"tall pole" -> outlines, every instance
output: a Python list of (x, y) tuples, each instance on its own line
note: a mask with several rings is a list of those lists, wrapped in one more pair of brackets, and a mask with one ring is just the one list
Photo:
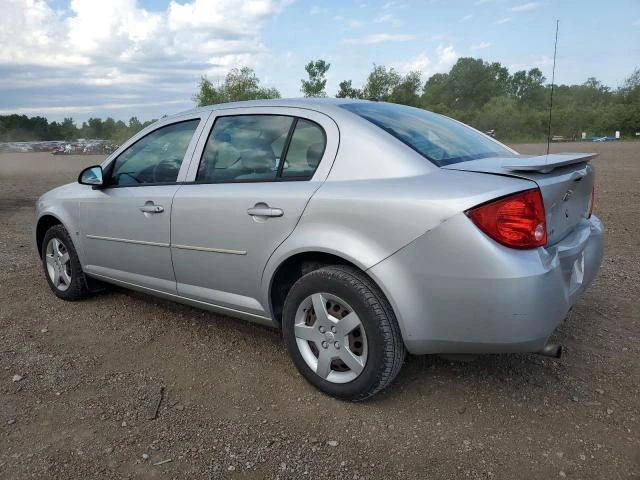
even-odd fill
[(555, 41), (554, 48), (553, 65), (550, 98), (548, 130), (547, 155), (549, 155), (551, 136), (551, 122), (552, 114), (553, 98), (555, 75), (556, 59), (558, 36), (559, 24), (559, 20), (557, 20), (556, 26)]

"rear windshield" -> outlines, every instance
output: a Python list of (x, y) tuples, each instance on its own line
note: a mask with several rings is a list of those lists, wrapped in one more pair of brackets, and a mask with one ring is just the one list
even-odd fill
[(438, 166), (443, 166), (470, 160), (497, 156), (502, 157), (511, 157), (515, 155), (507, 148), (458, 122), (444, 116), (416, 108), (389, 103), (361, 102), (341, 105), (341, 107), (366, 119), (406, 144), (413, 149)]

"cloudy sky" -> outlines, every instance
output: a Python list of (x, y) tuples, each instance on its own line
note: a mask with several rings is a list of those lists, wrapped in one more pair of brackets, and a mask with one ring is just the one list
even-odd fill
[(300, 96), (300, 82), (307, 61), (323, 57), (331, 63), (327, 89), (332, 96), (341, 80), (350, 79), (359, 87), (374, 64), (392, 66), (402, 72), (421, 70), (425, 79), (433, 73), (447, 71), (460, 56), (472, 56), (500, 62), (512, 70), (538, 67), (550, 79), (555, 19), (561, 19), (556, 81), (560, 83), (581, 83), (591, 75), (611, 86), (618, 86), (640, 63), (640, 0), (595, 1), (455, 0), (191, 0), (0, 0), (0, 114), (15, 113), (45, 116), (54, 121), (70, 116), (80, 122), (90, 117), (112, 117), (125, 120), (134, 115), (142, 119), (156, 118), (193, 107), (192, 97), (202, 74), (213, 80), (223, 77), (230, 68), (246, 65), (255, 69), (264, 86), (276, 86), (285, 97)]

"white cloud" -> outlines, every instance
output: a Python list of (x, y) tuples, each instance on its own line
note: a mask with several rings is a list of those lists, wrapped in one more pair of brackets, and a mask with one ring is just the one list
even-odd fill
[(111, 85), (151, 85), (157, 87), (179, 79), (181, 89), (188, 81), (191, 89), (201, 74), (220, 75), (239, 65), (255, 66), (267, 52), (260, 36), (263, 23), (277, 14), (292, 0), (221, 0), (214, 2), (198, 0), (182, 3), (172, 0), (164, 11), (151, 11), (141, 7), (137, 0), (113, 0), (97, 2), (93, 0), (71, 0), (67, 11), (55, 11), (43, 0), (4, 0), (0, 23), (0, 67), (3, 71), (3, 89), (26, 87), (24, 75), (20, 71), (36, 71), (52, 85), (81, 85), (97, 87)]
[(406, 62), (399, 62), (393, 63), (390, 65), (401, 73), (405, 74), (414, 71), (419, 71), (425, 80), (435, 73), (441, 73), (449, 71), (458, 58), (458, 54), (452, 45), (445, 46), (441, 45), (437, 47), (435, 54), (436, 58), (435, 63), (424, 51), (412, 59)]
[(633, 26), (637, 27), (640, 26), (640, 19), (637, 19), (636, 21), (632, 23), (632, 27)]
[(415, 35), (401, 34), (397, 34), (397, 35), (385, 33), (377, 34), (368, 35), (364, 37), (354, 38), (344, 38), (342, 41), (343, 44), (351, 44), (370, 45), (383, 43), (400, 42), (409, 41), (415, 39)]
[(444, 68), (449, 69), (454, 64), (458, 57), (458, 55), (453, 46), (451, 45), (445, 47), (441, 45), (436, 49), (436, 51), (438, 58), (437, 68)]
[(374, 22), (379, 23), (387, 23), (393, 26), (394, 27), (399, 27), (403, 25), (403, 22), (394, 16), (390, 14), (385, 14), (378, 17), (374, 20)]
[(349, 20), (348, 26), (351, 28), (360, 28), (364, 26), (364, 23), (358, 20), (351, 20), (350, 22)]
[(507, 8), (508, 11), (513, 12), (521, 12), (533, 10), (538, 8), (542, 5), (538, 2), (530, 2), (526, 3)]
[(536, 67), (541, 67), (547, 65), (552, 65), (553, 61), (554, 60), (550, 57), (546, 55), (542, 55), (541, 57), (537, 59), (533, 62)]
[(476, 52), (476, 51), (488, 48), (492, 45), (491, 44), (490, 42), (483, 41), (479, 43), (471, 45), (470, 50), (472, 52)]
[(388, 1), (390, 2), (386, 2), (383, 6), (383, 10), (387, 10), (397, 5), (397, 2), (393, 1)]
[(504, 24), (512, 21), (513, 19), (513, 17), (505, 17), (493, 22), (497, 25)]
[(473, 18), (474, 16), (474, 14), (470, 14), (466, 15), (460, 19), (460, 23), (465, 22)]
[(194, 106), (191, 96), (201, 75), (208, 75), (215, 80), (237, 66), (260, 67), (271, 55), (263, 43), (261, 35), (264, 24), (283, 10), (293, 0), (179, 0), (170, 0), (164, 9), (154, 10), (143, 8), (138, 0), (70, 0), (66, 9), (56, 10), (44, 0), (3, 0), (0, 21), (0, 68), (2, 79), (0, 90), (0, 104), (4, 110), (47, 113), (58, 116), (62, 112), (92, 112), (96, 116), (115, 111), (123, 115), (136, 112), (143, 116), (145, 109), (132, 102), (145, 100), (150, 107), (145, 110), (151, 112), (161, 109)]
[[(529, 70), (533, 68), (539, 68), (542, 70), (548, 70), (549, 74), (551, 73), (551, 68), (550, 68), (553, 63), (553, 58), (546, 55), (542, 55), (537, 57), (532, 55), (526, 57), (528, 58), (519, 59), (520, 61), (506, 65), (510, 71), (514, 72), (521, 70)], [(547, 67), (546, 69), (543, 67)]]

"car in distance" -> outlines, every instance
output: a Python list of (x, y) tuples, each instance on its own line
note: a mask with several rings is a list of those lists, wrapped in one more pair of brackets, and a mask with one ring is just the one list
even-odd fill
[(586, 154), (521, 155), (497, 141), (457, 121), (423, 110), (394, 104), (346, 99), (298, 99), (232, 103), (202, 108), (162, 119), (139, 133), (98, 165), (81, 171), (78, 181), (45, 193), (37, 202), (35, 240), (49, 285), (58, 298), (80, 300), (106, 282), (282, 329), (285, 345), (301, 375), (322, 391), (342, 399), (362, 400), (385, 388), (397, 376), (407, 352), (414, 354), (466, 354), (512, 352), (560, 353), (547, 339), (597, 273), (603, 254), (603, 226), (593, 213), (594, 171)]

